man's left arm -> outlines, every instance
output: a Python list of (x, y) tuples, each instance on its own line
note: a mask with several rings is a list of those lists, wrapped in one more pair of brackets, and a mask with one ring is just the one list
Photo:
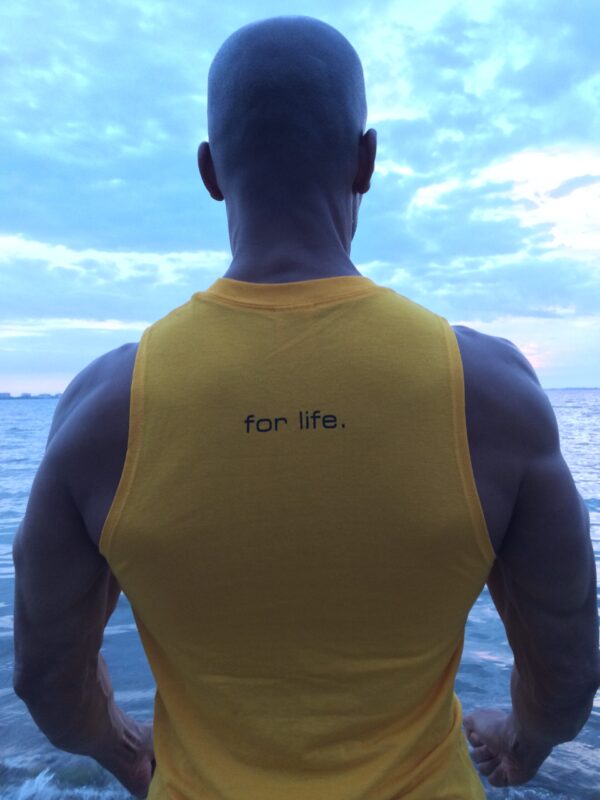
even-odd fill
[(65, 478), (69, 431), (66, 422), (51, 440), (34, 481), (25, 516), (14, 540), (15, 586), (14, 622), (15, 657), (14, 690), (26, 704), (35, 722), (56, 747), (77, 754), (91, 756), (117, 777), (130, 792), (139, 797), (145, 797), (151, 778), (153, 753), (151, 726), (138, 724), (119, 709), (115, 703), (107, 667), (100, 653), (104, 629), (117, 603), (120, 589), (106, 562), (88, 535)]

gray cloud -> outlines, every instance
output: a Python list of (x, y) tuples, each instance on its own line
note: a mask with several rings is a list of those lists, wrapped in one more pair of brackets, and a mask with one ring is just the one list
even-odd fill
[(549, 193), (550, 196), (554, 198), (560, 198), (568, 195), (578, 189), (595, 184), (600, 182), (600, 176), (594, 175), (585, 175), (572, 178), (563, 182), (554, 190)]

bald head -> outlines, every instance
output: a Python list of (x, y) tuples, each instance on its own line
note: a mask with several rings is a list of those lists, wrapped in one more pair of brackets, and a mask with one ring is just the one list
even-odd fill
[(331, 26), (310, 17), (290, 16), (272, 18), (245, 26), (228, 38), (219, 50), (211, 65), (208, 82), (208, 129), (211, 152), (220, 186), (224, 194), (244, 192), (246, 188), (259, 186), (266, 190), (285, 187), (301, 192), (309, 186), (350, 187), (356, 170), (359, 141), (366, 122), (366, 103), (363, 71), (358, 55), (348, 41)]

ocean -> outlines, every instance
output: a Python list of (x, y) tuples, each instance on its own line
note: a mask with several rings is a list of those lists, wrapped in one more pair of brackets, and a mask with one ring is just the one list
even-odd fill
[[(0, 799), (11, 800), (123, 800), (130, 795), (91, 759), (69, 755), (53, 748), (31, 720), (25, 706), (12, 691), (12, 626), (14, 572), (10, 545), (23, 514), (33, 478), (41, 457), (57, 400), (1, 400), (0, 408)], [(513, 657), (502, 626), (486, 587), (472, 609), (466, 631), (464, 653), (455, 688), (466, 713), (477, 707), (506, 706), (509, 701), (509, 680)], [(600, 693), (588, 722), (576, 740), (556, 747), (533, 781), (522, 787), (495, 790), (484, 780), (487, 800), (600, 800)], [(594, 548), (597, 566), (600, 559), (600, 390), (565, 389), (547, 391), (558, 418), (563, 453), (590, 511)], [(128, 603), (123, 595), (106, 630), (103, 652), (111, 672), (117, 702), (136, 719), (149, 720), (152, 714), (153, 679), (144, 657)]]

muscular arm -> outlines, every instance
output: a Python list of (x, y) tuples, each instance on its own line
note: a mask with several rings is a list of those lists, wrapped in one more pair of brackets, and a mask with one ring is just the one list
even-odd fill
[(25, 702), (34, 720), (55, 746), (70, 752), (92, 756), (117, 776), (134, 794), (145, 790), (144, 776), (132, 774), (141, 769), (140, 754), (150, 734), (127, 717), (115, 704), (106, 664), (99, 652), (105, 627), (117, 602), (121, 590), (91, 538), (76, 498), (81, 495), (73, 476), (88, 472), (87, 479), (92, 481), (94, 456), (102, 461), (101, 448), (94, 446), (107, 423), (106, 414), (111, 408), (115, 381), (108, 381), (108, 376), (119, 364), (122, 354), (113, 352), (78, 376), (58, 404), (46, 451), (34, 481), (25, 516), (14, 540), (15, 584), (15, 691)]
[(525, 464), (513, 513), (503, 545), (488, 582), (491, 595), (504, 623), (515, 659), (511, 683), (513, 708), (518, 730), (552, 746), (575, 738), (590, 715), (594, 696), (600, 684), (600, 672), (597, 599), (597, 577), (587, 509), (575, 486), (570, 472), (560, 452), (558, 430), (552, 409), (532, 374), (528, 403), (529, 422), (527, 431), (529, 456)]
[(490, 531), (499, 544), (495, 563), (488, 580), (488, 588), (505, 627), (514, 656), (511, 690), (513, 710), (509, 716), (497, 710), (479, 710), (465, 718), (465, 726), (481, 773), (489, 776), (491, 785), (519, 784), (531, 779), (554, 745), (574, 739), (588, 719), (600, 680), (600, 665), (596, 592), (597, 577), (589, 526), (589, 515), (561, 453), (556, 419), (550, 404), (528, 362), (511, 342), (456, 328), (464, 364), (468, 430), (474, 470)]

